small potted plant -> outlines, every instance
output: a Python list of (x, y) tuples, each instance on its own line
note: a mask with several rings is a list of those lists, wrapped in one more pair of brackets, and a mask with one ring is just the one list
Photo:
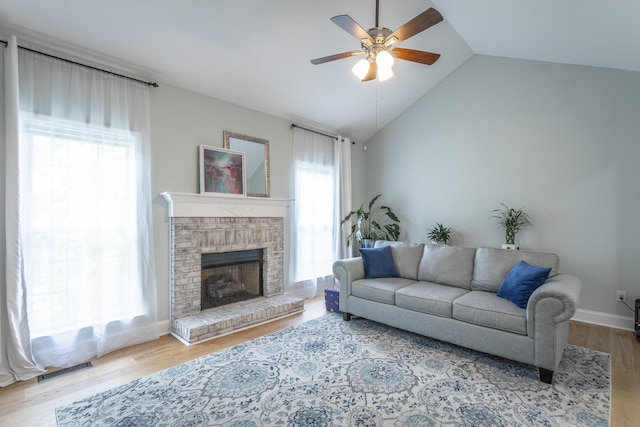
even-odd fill
[(377, 240), (392, 240), (397, 241), (400, 233), (400, 221), (390, 207), (386, 206), (376, 206), (375, 203), (382, 195), (377, 195), (368, 203), (368, 210), (365, 210), (364, 204), (356, 211), (351, 211), (341, 222), (341, 230), (347, 221), (352, 221), (350, 233), (347, 237), (347, 245), (352, 241), (357, 241), (363, 247), (373, 247), (373, 243)]
[(449, 240), (450, 240), (450, 236), (452, 231), (451, 227), (445, 227), (440, 223), (436, 223), (436, 225), (428, 231), (427, 237), (435, 244), (442, 244), (446, 245)]
[(498, 225), (505, 230), (505, 242), (502, 246), (503, 249), (510, 249), (517, 250), (520, 248), (514, 244), (518, 232), (532, 225), (530, 218), (522, 208), (518, 209), (510, 208), (503, 203), (500, 204), (504, 207), (498, 209), (492, 210), (497, 214), (490, 217), (498, 220)]

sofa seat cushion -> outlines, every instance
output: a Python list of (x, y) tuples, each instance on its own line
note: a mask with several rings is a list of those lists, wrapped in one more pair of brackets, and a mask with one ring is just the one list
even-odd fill
[(451, 318), (452, 314), (453, 301), (470, 291), (465, 289), (428, 282), (421, 281), (404, 287), (396, 291), (396, 304), (398, 307), (434, 315)]
[(396, 291), (406, 286), (416, 283), (415, 280), (400, 278), (378, 278), (374, 279), (361, 279), (352, 282), (352, 295), (362, 298), (383, 303), (394, 305)]
[(508, 300), (498, 297), (495, 293), (480, 291), (472, 291), (465, 294), (453, 302), (453, 318), (469, 323), (523, 335), (527, 335), (526, 320), (526, 310), (518, 307)]

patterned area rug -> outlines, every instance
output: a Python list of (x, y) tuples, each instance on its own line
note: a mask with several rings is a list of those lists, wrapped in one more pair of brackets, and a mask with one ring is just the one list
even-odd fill
[(536, 368), (469, 350), (358, 318), (345, 323), (340, 316), (332, 314), (180, 365), (57, 409), (58, 426), (225, 426), (232, 427), (275, 426), (492, 426), (606, 426), (609, 422), (610, 400), (610, 358), (608, 354), (568, 345), (552, 385), (539, 382)]

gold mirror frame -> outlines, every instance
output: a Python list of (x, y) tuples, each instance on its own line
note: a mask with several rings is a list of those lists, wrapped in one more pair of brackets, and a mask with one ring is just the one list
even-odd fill
[[(246, 168), (247, 172), (246, 176), (247, 196), (258, 197), (270, 197), (270, 176), (269, 153), (269, 141), (265, 139), (249, 136), (225, 130), (223, 133), (223, 148), (245, 153)], [(256, 175), (258, 167), (264, 170), (264, 189), (262, 186), (262, 173)], [(252, 173), (254, 169), (256, 172)]]

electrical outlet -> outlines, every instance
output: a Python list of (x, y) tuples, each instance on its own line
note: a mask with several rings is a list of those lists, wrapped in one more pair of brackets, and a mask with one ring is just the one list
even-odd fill
[(627, 301), (627, 298), (626, 291), (622, 291), (618, 290), (617, 292), (616, 290), (616, 301), (625, 302)]

